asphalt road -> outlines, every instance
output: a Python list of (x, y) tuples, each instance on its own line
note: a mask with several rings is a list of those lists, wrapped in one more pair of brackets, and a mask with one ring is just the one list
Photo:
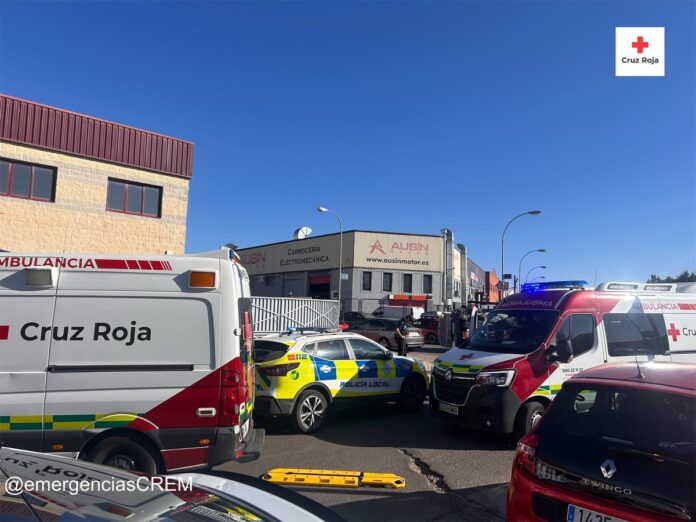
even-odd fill
[[(230, 463), (216, 468), (258, 476), (273, 467), (350, 470), (394, 473), (406, 478), (406, 488), (398, 490), (376, 489), (372, 488), (342, 489), (292, 487), (297, 491), (329, 507), (349, 521), (505, 521), (505, 496), (514, 450), (512, 439), (469, 431), (432, 417), (427, 403), (419, 413), (406, 415), (389, 406), (336, 412), (317, 434), (307, 435), (293, 433), (288, 423), (280, 420), (256, 424), (266, 428), (266, 439), (261, 458), (256, 461), (244, 464)], [(427, 347), (410, 354), (429, 364), (444, 349)]]

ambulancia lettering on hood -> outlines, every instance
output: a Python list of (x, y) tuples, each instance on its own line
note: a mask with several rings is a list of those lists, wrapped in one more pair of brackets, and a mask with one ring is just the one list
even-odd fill
[(520, 355), (510, 354), (503, 354), (457, 348), (452, 348), (434, 361), (434, 366), (439, 369), (444, 371), (451, 368), (454, 373), (475, 374), (487, 367), (507, 361), (511, 361), (519, 359)]

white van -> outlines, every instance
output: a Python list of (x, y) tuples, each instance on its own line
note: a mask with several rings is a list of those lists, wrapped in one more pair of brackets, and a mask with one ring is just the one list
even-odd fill
[(214, 252), (183, 256), (30, 255), (0, 252), (0, 443), (10, 447), (66, 454), (99, 463), (149, 473), (210, 467), (232, 459), (258, 457), (264, 431), (253, 429), (254, 374), (248, 276), (229, 248)]
[(609, 362), (656, 361), (696, 362), (696, 296), (687, 285), (606, 282), (591, 290), (585, 281), (558, 281), (523, 285), (522, 292), (507, 297), (487, 314), (485, 322), (473, 335), (465, 346), (453, 348), (434, 360), (431, 380), (430, 403), (433, 413), (456, 423), (483, 430), (514, 434), (519, 438), (535, 424), (567, 379), (586, 369)]

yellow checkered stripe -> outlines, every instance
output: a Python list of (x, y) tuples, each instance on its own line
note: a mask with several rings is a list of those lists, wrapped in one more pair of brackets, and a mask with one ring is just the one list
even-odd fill
[(436, 361), (435, 364), (438, 368), (445, 369), (452, 368), (455, 373), (468, 373), (475, 374), (481, 371), (485, 367), (478, 365), (470, 365), (458, 364), (446, 361)]
[(88, 429), (111, 428), (124, 426), (136, 419), (140, 415), (133, 413), (123, 413), (115, 414), (90, 414), (19, 416), (0, 416), (0, 430), (5, 431), (9, 431), (47, 429)]
[(538, 388), (532, 395), (540, 395), (549, 397), (554, 396), (560, 391), (562, 385), (558, 384), (559, 385), (543, 385)]

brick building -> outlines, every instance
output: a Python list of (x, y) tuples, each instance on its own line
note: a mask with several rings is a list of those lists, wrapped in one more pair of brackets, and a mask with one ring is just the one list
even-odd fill
[(0, 94), (0, 250), (24, 252), (80, 252), (121, 254), (130, 253), (184, 253), (186, 227), (188, 187), (192, 172), (193, 143), (6, 96)]

